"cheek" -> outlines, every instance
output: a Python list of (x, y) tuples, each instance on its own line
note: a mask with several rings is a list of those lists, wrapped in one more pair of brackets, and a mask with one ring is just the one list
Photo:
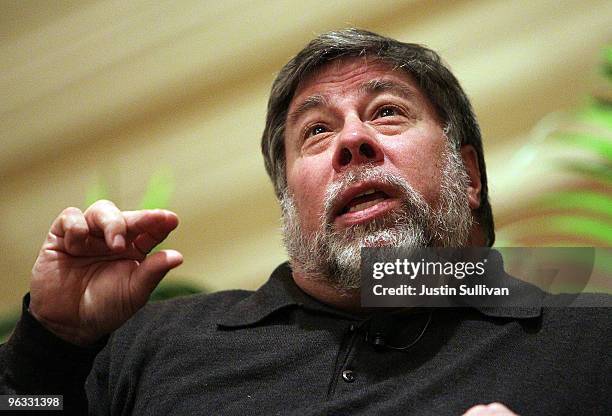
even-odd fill
[(330, 171), (330, 162), (326, 163), (324, 157), (301, 157), (289, 162), (287, 168), (287, 182), (289, 190), (293, 193), (295, 201), (302, 224), (305, 230), (314, 230), (318, 228), (319, 223), (319, 219), (323, 211), (324, 198), (328, 183), (329, 178), (326, 172)]
[(403, 177), (409, 182), (411, 186), (423, 196), (430, 204), (436, 204), (439, 198), (441, 181), (441, 171), (444, 165), (443, 155), (445, 146), (444, 138), (429, 135), (418, 132), (414, 132), (410, 137), (404, 137), (400, 140), (395, 141), (386, 146), (389, 150), (387, 154), (390, 161), (400, 172)]

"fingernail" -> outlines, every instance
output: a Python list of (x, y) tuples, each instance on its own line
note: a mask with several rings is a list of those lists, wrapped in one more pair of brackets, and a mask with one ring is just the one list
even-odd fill
[(177, 264), (171, 267), (175, 267), (183, 263), (183, 257), (181, 253), (175, 250), (163, 250), (166, 256), (166, 261), (170, 263), (175, 263)]
[(123, 236), (119, 234), (115, 236), (113, 240), (113, 248), (117, 249), (121, 249), (125, 247), (125, 240)]

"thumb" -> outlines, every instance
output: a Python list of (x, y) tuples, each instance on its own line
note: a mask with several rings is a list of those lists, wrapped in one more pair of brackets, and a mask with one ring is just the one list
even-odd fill
[(146, 303), (151, 293), (167, 273), (170, 270), (180, 265), (183, 261), (182, 254), (174, 250), (162, 250), (146, 257), (133, 272), (132, 277), (133, 286), (132, 287), (132, 300), (134, 307), (138, 309)]

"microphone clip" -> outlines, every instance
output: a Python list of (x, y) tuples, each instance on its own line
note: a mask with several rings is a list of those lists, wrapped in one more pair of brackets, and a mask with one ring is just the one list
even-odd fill
[(371, 344), (374, 348), (374, 349), (378, 351), (382, 351), (386, 346), (386, 341), (384, 336), (382, 332), (376, 332), (372, 334), (370, 332), (366, 332), (365, 339), (366, 342)]
[(376, 351), (390, 350), (401, 351), (407, 351), (419, 342), (429, 327), (432, 319), (433, 311), (430, 310), (428, 314), (427, 320), (418, 334), (412, 341), (400, 346), (388, 344), (385, 334), (391, 333), (392, 330), (388, 322), (389, 316), (380, 315), (368, 320), (368, 324), (365, 328), (365, 342), (373, 346)]

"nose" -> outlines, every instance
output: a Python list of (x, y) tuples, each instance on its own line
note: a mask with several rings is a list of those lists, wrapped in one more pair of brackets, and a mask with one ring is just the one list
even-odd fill
[(333, 166), (337, 173), (356, 165), (365, 164), (378, 164), (384, 161), (384, 157), (383, 152), (373, 133), (359, 120), (355, 120), (346, 123), (343, 130), (340, 133), (333, 157)]

